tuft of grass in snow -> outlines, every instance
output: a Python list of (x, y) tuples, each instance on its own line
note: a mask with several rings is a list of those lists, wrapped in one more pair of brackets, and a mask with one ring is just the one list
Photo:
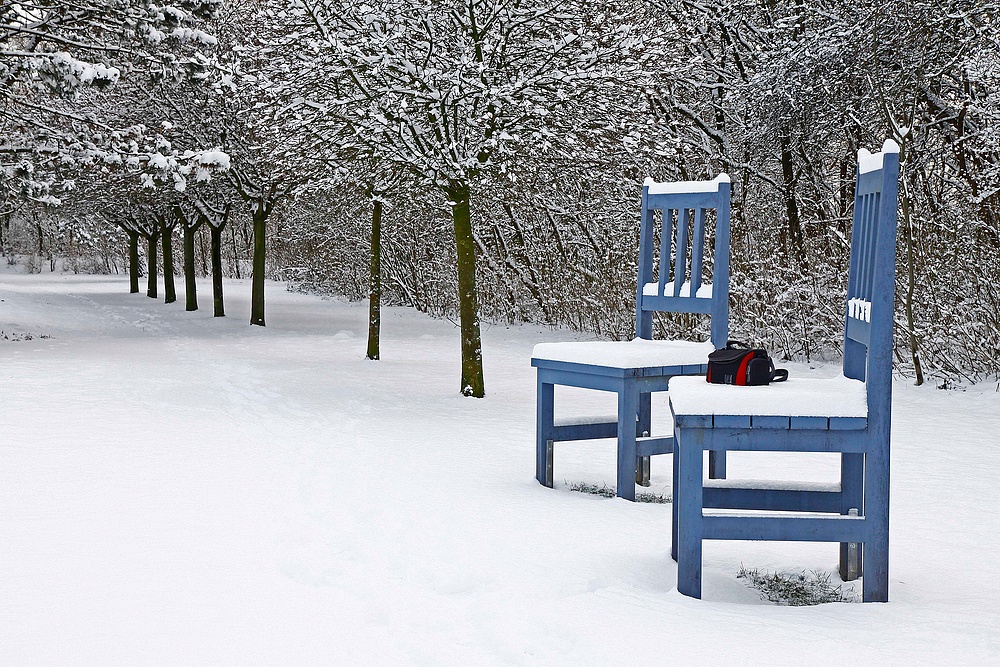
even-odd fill
[(36, 337), (40, 339), (50, 339), (51, 336), (43, 334), (34, 334), (26, 332), (22, 333), (18, 332), (8, 332), (0, 330), (0, 340), (9, 340), (15, 342), (21, 342), (34, 340)]
[(599, 487), (594, 484), (590, 484), (583, 482), (569, 484), (569, 489), (573, 491), (597, 495), (608, 498), (612, 498), (616, 497), (616, 489), (605, 485)]
[(780, 605), (795, 606), (806, 606), (837, 602), (851, 603), (859, 600), (853, 588), (844, 589), (842, 585), (834, 585), (831, 581), (831, 574), (827, 572), (805, 571), (798, 573), (769, 573), (755, 569), (749, 570), (742, 564), (736, 578), (746, 579), (749, 586), (761, 592), (761, 598)]
[[(605, 485), (599, 486), (582, 482), (569, 484), (569, 489), (573, 491), (592, 494), (607, 498), (612, 498), (616, 497), (616, 489)], [(672, 502), (672, 497), (650, 493), (636, 493), (636, 502), (659, 504), (664, 504)]]

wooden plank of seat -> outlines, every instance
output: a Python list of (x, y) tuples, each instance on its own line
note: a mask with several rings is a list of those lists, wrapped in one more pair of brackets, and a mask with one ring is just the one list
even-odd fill
[(751, 420), (750, 415), (714, 415), (713, 420), (713, 427), (720, 428), (750, 428), (751, 424)]
[(720, 429), (724, 428), (764, 430), (831, 430), (844, 431), (863, 430), (867, 428), (867, 417), (832, 417), (733, 415), (677, 415), (674, 422), (681, 427), (711, 428)]
[(829, 417), (824, 417), (796, 416), (790, 417), (790, 430), (828, 430), (829, 426)]
[(868, 425), (868, 420), (864, 417), (831, 417), (829, 421), (829, 430), (865, 430)]
[(751, 428), (756, 429), (769, 429), (788, 430), (790, 427), (790, 418), (781, 416), (769, 416), (753, 415), (751, 419)]

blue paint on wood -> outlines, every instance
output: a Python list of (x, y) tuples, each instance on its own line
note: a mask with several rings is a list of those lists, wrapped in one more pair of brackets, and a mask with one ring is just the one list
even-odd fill
[(694, 428), (711, 428), (713, 424), (713, 419), (711, 415), (680, 415), (675, 418), (675, 425)]
[(864, 542), (867, 537), (865, 518), (859, 517), (851, 517), (835, 515), (773, 516), (736, 514), (732, 515), (707, 515), (702, 518), (701, 534), (703, 539), (732, 540), (843, 542)]
[[(699, 252), (692, 252), (691, 267), (690, 294), (696, 294), (702, 284), (703, 264), (703, 253)], [(695, 211), (693, 236), (692, 240), (693, 248), (701, 248), (704, 246), (705, 234), (705, 209), (698, 207)]]
[[(730, 221), (730, 182), (715, 182), (717, 190), (650, 194), (648, 187), (643, 186), (636, 300), (636, 337), (652, 339), (652, 312), (700, 313), (711, 316), (711, 339), (716, 348), (724, 347), (728, 336)], [(637, 458), (673, 452), (673, 437), (635, 438), (650, 433), (650, 393), (667, 390), (670, 376), (706, 374), (708, 363), (632, 368), (615, 368), (598, 364), (571, 363), (535, 358), (532, 362), (538, 377), (536, 477), (545, 485), (547, 441), (575, 440), (594, 437), (616, 437), (618, 441), (617, 493), (621, 498), (634, 499)], [(618, 393), (619, 420), (616, 424), (553, 425), (553, 385), (563, 385)], [(716, 222), (712, 260), (712, 293), (710, 297), (697, 297), (705, 261), (705, 223), (707, 210), (714, 210)], [(661, 238), (656, 296), (643, 295), (644, 286), (652, 281), (656, 264), (654, 241), (658, 213)], [(712, 455), (713, 475), (725, 475), (725, 452), (719, 451)], [(685, 281), (691, 282), (686, 296), (680, 296)], [(666, 290), (667, 282), (672, 282), (674, 288)], [(676, 244), (671, 253), (671, 240)]]
[(550, 482), (547, 478), (547, 442), (552, 439), (553, 424), (554, 388), (552, 384), (544, 382), (540, 376), (537, 381), (536, 398), (536, 479), (542, 484), (548, 486)]
[(648, 438), (640, 439), (637, 443), (637, 456), (650, 456), (664, 454), (669, 454), (673, 452), (673, 437), (662, 437), (658, 438)]
[(651, 296), (647, 295), (642, 297), (641, 304), (642, 311), (657, 312), (670, 312), (695, 313), (711, 315), (713, 306), (711, 299), (705, 298), (680, 297), (671, 295), (663, 296)]
[(829, 417), (810, 417), (794, 416), (790, 418), (790, 428), (794, 430), (828, 430), (829, 426)]
[(617, 438), (617, 422), (601, 422), (599, 423), (593, 423), (571, 424), (554, 426), (551, 431), (550, 439), (557, 441), (571, 441), (610, 438)]
[[(844, 327), (844, 375), (865, 382), (868, 401), (868, 418), (823, 416), (823, 412), (836, 406), (816, 405), (816, 417), (750, 416), (749, 424), (737, 424), (733, 416), (683, 415), (674, 419), (674, 521), (671, 551), (678, 564), (677, 590), (692, 597), (701, 597), (702, 539), (836, 542), (840, 545), (842, 574), (846, 573), (848, 544), (857, 544), (863, 574), (862, 598), (867, 602), (888, 600), (888, 558), (891, 388), (899, 155), (887, 141), (881, 168), (863, 173), (858, 169)], [(840, 492), (805, 491), (793, 489), (703, 489), (703, 453), (714, 450), (841, 452)], [(791, 512), (785, 515), (703, 513), (706, 508)], [(850, 299), (862, 299), (870, 304), (870, 312), (852, 316)], [(853, 508), (860, 516), (849, 516)]]
[[(674, 268), (673, 297), (680, 297), (683, 284), (687, 275), (688, 240), (689, 230), (689, 215), (690, 211), (687, 209), (678, 210), (676, 229), (675, 257)], [(695, 295), (692, 290), (691, 295)]]
[(867, 427), (867, 418), (861, 417), (830, 417), (829, 422), (829, 430), (865, 430)]
[(751, 427), (755, 429), (773, 429), (788, 430), (790, 426), (790, 418), (783, 416), (767, 416), (753, 415), (751, 419)]
[(834, 512), (841, 513), (842, 493), (838, 491), (814, 491), (794, 489), (766, 489), (731, 487), (705, 487), (703, 493), (703, 508), (773, 511)]
[(618, 393), (618, 445), (617, 468), (617, 496), (630, 500), (635, 500), (636, 452), (636, 427), (638, 408), (638, 392), (626, 384)]
[(751, 419), (750, 415), (714, 415), (714, 426), (721, 428), (751, 428)]

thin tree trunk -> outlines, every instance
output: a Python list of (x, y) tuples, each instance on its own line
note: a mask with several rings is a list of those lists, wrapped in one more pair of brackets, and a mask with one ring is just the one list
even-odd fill
[(223, 283), (221, 251), (221, 237), (223, 228), (210, 225), (211, 235), (211, 258), (213, 285), (213, 293), (214, 317), (225, 317), (223, 290)]
[(802, 241), (802, 230), (799, 212), (795, 196), (795, 179), (790, 140), (787, 136), (781, 136), (781, 158), (783, 179), (785, 188), (784, 196), (785, 200), (789, 238), (797, 255), (801, 255)]
[(165, 303), (172, 303), (176, 301), (176, 296), (174, 274), (172, 242), (172, 228), (161, 222), (161, 234), (163, 255)]
[(197, 238), (198, 251), (201, 261), (202, 275), (208, 275), (210, 263), (209, 257), (205, 246), (204, 235)]
[(381, 237), (381, 223), (383, 204), (376, 198), (373, 203), (371, 239), (369, 332), (368, 336), (367, 359), (378, 360), (380, 356), (380, 317), (381, 273), (380, 251)]
[(183, 245), (186, 300), (186, 311), (194, 311), (198, 309), (195, 263), (194, 235), (196, 230), (195, 226), (184, 221), (183, 223)]
[(241, 279), (240, 262), (240, 257), (238, 252), (236, 234), (236, 228), (235, 226), (231, 228), (233, 252), (233, 263), (234, 275), (236, 279)]
[(270, 211), (263, 200), (258, 200), (253, 212), (253, 225), (254, 247), (252, 283), (252, 295), (250, 325), (265, 326), (264, 297), (264, 282), (266, 251), (266, 222)]
[(157, 236), (154, 232), (147, 237), (147, 296), (151, 298), (157, 298)]
[(480, 398), (485, 394), (484, 387), (480, 327), (478, 317), (478, 312), (475, 267), (475, 243), (472, 230), (470, 204), (470, 188), (467, 181), (454, 181), (445, 189), (451, 204), (456, 241), (462, 357), (461, 391), (464, 395)]
[(140, 293), (139, 282), (140, 273), (139, 266), (139, 259), (138, 246), (139, 236), (138, 232), (128, 231), (129, 243), (129, 265), (130, 287), (130, 293)]
[(901, 210), (903, 219), (904, 239), (906, 247), (907, 287), (904, 303), (905, 313), (907, 320), (907, 330), (909, 349), (915, 373), (915, 384), (918, 386), (923, 384), (924, 380), (919, 352), (919, 346), (915, 330), (915, 320), (913, 307), (916, 279), (914, 242), (912, 234), (911, 205), (909, 190), (904, 180), (901, 199)]

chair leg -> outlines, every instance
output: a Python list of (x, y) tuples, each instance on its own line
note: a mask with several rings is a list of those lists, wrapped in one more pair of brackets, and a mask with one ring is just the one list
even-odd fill
[(618, 392), (618, 431), (617, 496), (630, 500), (635, 500), (636, 455), (636, 431), (635, 424), (638, 407), (638, 395), (631, 383), (626, 381), (622, 385)]
[(674, 431), (674, 447), (672, 457), (672, 484), (671, 491), (672, 495), (671, 504), (672, 521), (671, 540), (671, 558), (676, 562), (678, 558), (677, 551), (678, 500), (679, 474), (679, 457), (677, 444), (678, 438), (677, 430)]
[[(864, 488), (864, 454), (858, 453), (843, 453), (842, 457), (841, 470), (841, 514), (846, 515), (853, 509), (857, 510), (859, 514), (864, 514), (863, 496)], [(840, 543), (840, 576), (845, 581), (852, 581), (862, 576), (863, 550), (863, 543)]]
[(709, 450), (709, 479), (726, 479), (726, 450)]
[[(639, 394), (638, 417), (636, 432), (637, 437), (649, 437), (651, 433), (651, 394), (647, 392)], [(637, 458), (635, 483), (644, 487), (650, 486), (650, 469), (651, 457), (647, 456)]]
[(554, 386), (549, 383), (544, 383), (540, 377), (537, 382), (536, 409), (536, 478), (539, 483), (550, 488), (553, 486), (553, 448), (552, 434), (554, 422)]
[(889, 471), (888, 448), (887, 444), (881, 450), (877, 447), (865, 454), (864, 516), (869, 539), (865, 541), (863, 563), (864, 573), (862, 589), (864, 602), (888, 602), (888, 572), (889, 560), (888, 543), (889, 521)]
[(676, 429), (674, 456), (678, 458), (678, 479), (679, 487), (674, 490), (674, 502), (677, 514), (677, 589), (682, 594), (696, 598), (701, 598), (702, 566), (703, 461), (703, 449), (704, 433), (698, 429), (688, 430)]
[(651, 432), (651, 393), (646, 392), (639, 395), (638, 408), (637, 436), (644, 437), (650, 436)]

